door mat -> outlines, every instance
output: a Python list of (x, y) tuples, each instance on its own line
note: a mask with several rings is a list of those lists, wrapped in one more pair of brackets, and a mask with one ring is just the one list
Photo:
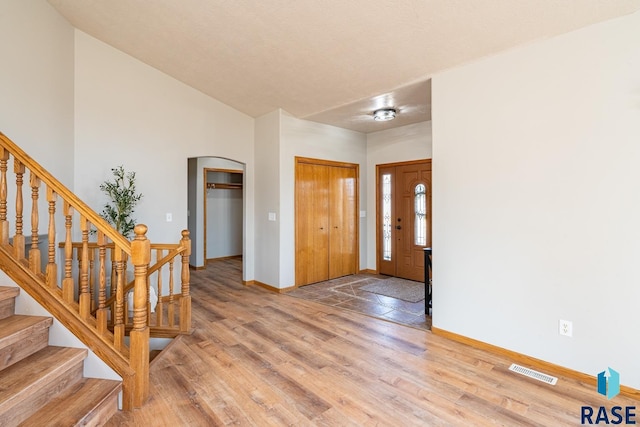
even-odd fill
[(389, 278), (362, 287), (359, 289), (369, 292), (394, 298), (414, 303), (425, 299), (425, 283), (398, 278)]

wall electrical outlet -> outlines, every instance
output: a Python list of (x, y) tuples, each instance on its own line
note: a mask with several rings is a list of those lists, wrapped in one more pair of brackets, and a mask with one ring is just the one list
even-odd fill
[(572, 322), (567, 320), (560, 319), (559, 322), (559, 334), (565, 336), (572, 337), (573, 329)]
[(166, 222), (172, 222), (172, 214), (170, 213), (166, 213)]

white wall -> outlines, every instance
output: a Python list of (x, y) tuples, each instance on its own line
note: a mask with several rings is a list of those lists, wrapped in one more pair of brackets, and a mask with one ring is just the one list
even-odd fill
[(74, 59), (73, 40), (73, 28), (46, 1), (2, 0), (0, 4), (0, 56), (2, 60), (0, 73), (0, 130), (65, 185), (73, 190), (73, 63)]
[[(279, 287), (280, 279), (280, 226), (281, 222), (280, 209), (280, 120), (281, 110), (276, 110), (256, 119), (255, 124), (255, 178), (255, 221), (256, 230), (253, 245), (256, 251), (255, 274), (255, 280), (273, 287)], [(276, 221), (268, 221), (269, 212), (276, 214)]]
[[(636, 315), (640, 298), (640, 220), (640, 29), (640, 12), (505, 53), (433, 76), (433, 94), (434, 326), (593, 375), (609, 366), (621, 372), (622, 383), (639, 389), (640, 325)], [(558, 335), (558, 319), (573, 320), (573, 339)]]
[[(295, 184), (295, 156), (353, 163), (359, 164), (359, 187), (360, 206), (367, 206), (366, 178), (367, 174), (366, 149), (366, 135), (362, 133), (300, 119), (295, 118), (283, 112), (281, 116), (280, 179), (280, 288), (295, 286), (295, 206), (294, 202)], [(360, 268), (367, 263), (367, 255), (366, 246), (361, 244), (359, 258)], [(360, 218), (359, 229), (360, 235), (366, 235), (366, 218)]]
[(241, 255), (242, 253), (242, 220), (243, 204), (242, 189), (209, 189), (207, 192), (207, 224), (206, 259), (213, 259)]
[(372, 270), (377, 269), (376, 245), (376, 165), (414, 160), (430, 159), (432, 155), (432, 135), (431, 122), (427, 121), (367, 134), (367, 172), (366, 177), (367, 189), (366, 219), (367, 229), (366, 239), (363, 243), (367, 249), (367, 265), (360, 267)]
[[(187, 228), (188, 158), (210, 156), (232, 159), (248, 166), (245, 176), (245, 198), (247, 205), (246, 231), (248, 242), (253, 240), (253, 196), (254, 119), (201, 93), (76, 29), (75, 36), (75, 106), (75, 189), (77, 194), (99, 212), (106, 198), (97, 190), (100, 183), (109, 178), (111, 167), (121, 165), (137, 173), (137, 189), (145, 195), (135, 213), (135, 219), (149, 226), (148, 237), (155, 242), (177, 242), (180, 238), (180, 230)], [(252, 248), (245, 255), (245, 274), (253, 274), (253, 253)], [(165, 222), (165, 213), (172, 213), (173, 222)]]
[[(46, 1), (3, 0), (0, 4), (0, 56), (2, 60), (0, 72), (0, 132), (4, 133), (66, 186), (73, 190), (74, 130), (74, 29)], [(49, 333), (49, 344), (54, 345), (87, 348), (55, 319)], [(117, 375), (90, 351), (84, 365), (84, 372), (86, 376), (119, 379)], [(53, 317), (31, 298), (24, 290), (16, 300), (16, 313)], [(14, 282), (0, 271), (0, 278), (3, 285), (15, 286)], [(40, 225), (48, 223), (41, 217)], [(41, 204), (40, 213), (46, 213)], [(27, 219), (26, 229), (31, 229)]]
[(198, 264), (198, 254), (202, 255), (203, 250), (199, 250), (202, 245), (201, 240), (202, 236), (200, 236), (198, 232), (202, 227), (198, 222), (198, 217), (202, 216), (199, 212), (197, 196), (198, 175), (203, 174), (198, 168), (198, 158), (190, 158), (188, 161), (188, 188), (187, 192), (188, 202), (187, 222), (190, 233), (191, 247), (191, 253), (189, 262), (192, 267), (204, 265), (204, 261), (200, 259), (200, 264)]

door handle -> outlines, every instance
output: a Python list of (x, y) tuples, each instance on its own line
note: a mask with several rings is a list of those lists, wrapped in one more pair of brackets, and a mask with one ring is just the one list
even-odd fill
[(401, 230), (402, 227), (399, 225), (397, 225), (396, 228), (397, 230)]

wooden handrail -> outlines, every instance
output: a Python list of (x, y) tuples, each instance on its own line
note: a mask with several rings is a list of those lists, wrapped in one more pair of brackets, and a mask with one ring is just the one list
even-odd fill
[(5, 150), (9, 152), (16, 159), (29, 170), (31, 171), (54, 192), (73, 207), (79, 213), (84, 216), (94, 225), (104, 233), (108, 238), (129, 255), (131, 255), (131, 244), (105, 220), (55, 178), (44, 168), (36, 162), (18, 146), (0, 131), (0, 155), (3, 155)]

